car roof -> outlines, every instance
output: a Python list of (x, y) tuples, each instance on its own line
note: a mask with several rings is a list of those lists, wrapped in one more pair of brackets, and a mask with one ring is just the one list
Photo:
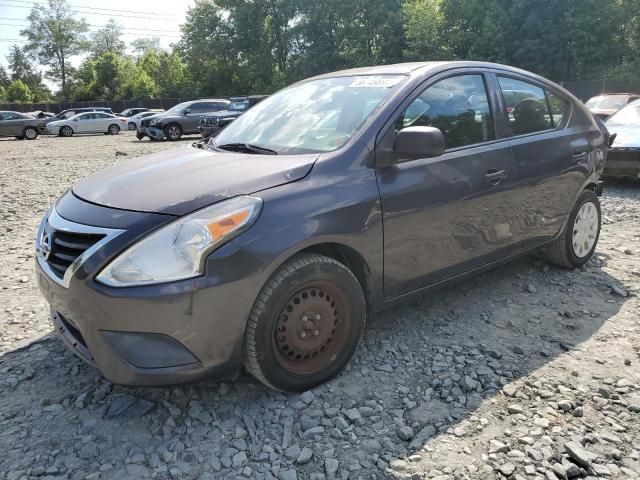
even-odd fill
[(517, 73), (549, 82), (549, 80), (529, 71), (506, 65), (489, 62), (477, 61), (432, 61), (428, 62), (413, 62), (374, 66), (356, 68), (332, 72), (312, 77), (303, 81), (344, 76), (367, 75), (406, 75), (422, 73), (432, 70), (443, 70), (457, 68), (482, 68), (502, 70), (506, 72)]

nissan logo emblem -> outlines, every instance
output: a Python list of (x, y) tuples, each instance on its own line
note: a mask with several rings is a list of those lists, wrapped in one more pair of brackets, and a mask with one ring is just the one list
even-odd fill
[(42, 258), (46, 261), (49, 257), (51, 253), (52, 245), (52, 236), (48, 233), (44, 232), (41, 238), (39, 249), (39, 253)]

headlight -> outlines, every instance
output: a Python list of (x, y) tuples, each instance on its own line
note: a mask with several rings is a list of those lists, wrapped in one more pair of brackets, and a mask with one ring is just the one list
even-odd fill
[(262, 206), (262, 200), (254, 197), (240, 196), (211, 206), (179, 219), (146, 237), (115, 258), (96, 278), (99, 282), (114, 287), (137, 286), (161, 283), (195, 277), (203, 273), (206, 256), (214, 249), (227, 242), (232, 238), (250, 227), (258, 217)]

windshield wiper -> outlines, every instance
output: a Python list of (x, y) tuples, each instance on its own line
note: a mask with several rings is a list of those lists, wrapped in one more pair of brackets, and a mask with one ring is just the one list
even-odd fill
[(230, 144), (215, 145), (216, 148), (231, 151), (240, 152), (244, 152), (267, 155), (278, 155), (278, 152), (275, 150), (260, 146), (247, 143), (228, 143)]

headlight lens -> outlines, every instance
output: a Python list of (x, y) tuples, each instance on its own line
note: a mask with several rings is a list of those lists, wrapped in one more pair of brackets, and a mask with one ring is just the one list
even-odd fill
[(167, 282), (195, 277), (203, 273), (203, 265), (206, 255), (252, 225), (259, 215), (262, 205), (262, 199), (248, 196), (240, 196), (211, 206), (177, 220), (146, 237), (115, 258), (96, 278), (101, 283), (116, 287), (139, 286)]

